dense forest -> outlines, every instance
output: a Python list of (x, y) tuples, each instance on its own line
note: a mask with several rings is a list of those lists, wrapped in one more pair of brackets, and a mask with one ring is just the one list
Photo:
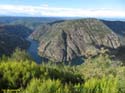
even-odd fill
[(64, 63), (63, 62), (59, 64), (52, 62), (44, 63), (37, 65), (24, 50), (16, 49), (14, 53), (10, 57), (4, 56), (0, 59), (0, 89), (1, 93), (2, 93), (3, 90), (5, 93), (14, 93), (14, 91), (17, 91), (17, 93), (125, 93), (125, 67), (123, 63), (119, 61), (114, 61), (108, 54), (106, 49), (102, 48), (99, 55), (95, 57), (88, 56), (87, 55), (84, 63), (80, 65), (76, 66), (71, 66), (70, 63), (68, 65), (64, 65)]

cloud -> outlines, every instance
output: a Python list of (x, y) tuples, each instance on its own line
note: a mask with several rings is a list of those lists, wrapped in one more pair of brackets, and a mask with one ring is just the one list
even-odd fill
[(40, 6), (44, 7), (48, 7), (50, 5), (46, 4), (43, 4)]
[(28, 5), (30, 6), (22, 5), (0, 5), (0, 15), (5, 15), (18, 16), (16, 15), (23, 16), (51, 16), (66, 17), (109, 17), (107, 18), (112, 17), (125, 17), (125, 10), (121, 10), (105, 9), (106, 8), (98, 9), (90, 9), (74, 8), (67, 8), (53, 7), (49, 7), (48, 4), (44, 4), (40, 6), (32, 6)]

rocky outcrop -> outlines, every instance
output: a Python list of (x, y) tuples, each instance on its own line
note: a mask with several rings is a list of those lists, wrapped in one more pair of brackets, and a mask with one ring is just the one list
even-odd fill
[(42, 25), (32, 34), (32, 38), (33, 38), (40, 41), (39, 50), (39, 54), (43, 57), (45, 57), (51, 60), (59, 62), (66, 61), (70, 61), (75, 58), (77, 57), (84, 56), (86, 52), (87, 51), (89, 50), (96, 51), (92, 53), (95, 54), (96, 54), (101, 46), (103, 46), (114, 49), (119, 47), (120, 46), (120, 42), (118, 36), (110, 29), (104, 24), (100, 21), (96, 19), (83, 19), (79, 20), (73, 20), (56, 23), (51, 25), (47, 24), (46, 25)]

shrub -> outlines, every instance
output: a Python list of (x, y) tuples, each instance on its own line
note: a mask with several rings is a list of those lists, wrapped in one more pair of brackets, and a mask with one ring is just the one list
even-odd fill
[(111, 77), (104, 77), (101, 79), (99, 79), (93, 78), (87, 81), (83, 86), (84, 93), (118, 93), (118, 85), (117, 87), (118, 83), (118, 79), (113, 77), (114, 76), (109, 76)]
[(20, 48), (16, 48), (12, 55), (11, 55), (10, 59), (13, 60), (17, 61), (18, 62), (22, 61), (31, 60), (31, 58), (25, 50), (21, 50)]
[(33, 81), (32, 79), (30, 83), (24, 92), (25, 93), (70, 93), (70, 91), (67, 85), (65, 86), (62, 85), (60, 81), (61, 80), (53, 80), (49, 79), (47, 80), (33, 79)]

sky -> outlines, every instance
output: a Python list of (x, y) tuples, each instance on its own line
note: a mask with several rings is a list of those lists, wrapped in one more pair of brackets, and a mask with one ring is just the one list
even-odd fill
[(37, 16), (39, 17), (44, 16), (61, 17), (103, 17), (112, 18), (116, 17), (123, 18), (125, 17), (125, 0), (0, 0), (0, 16), (33, 16), (33, 17)]

